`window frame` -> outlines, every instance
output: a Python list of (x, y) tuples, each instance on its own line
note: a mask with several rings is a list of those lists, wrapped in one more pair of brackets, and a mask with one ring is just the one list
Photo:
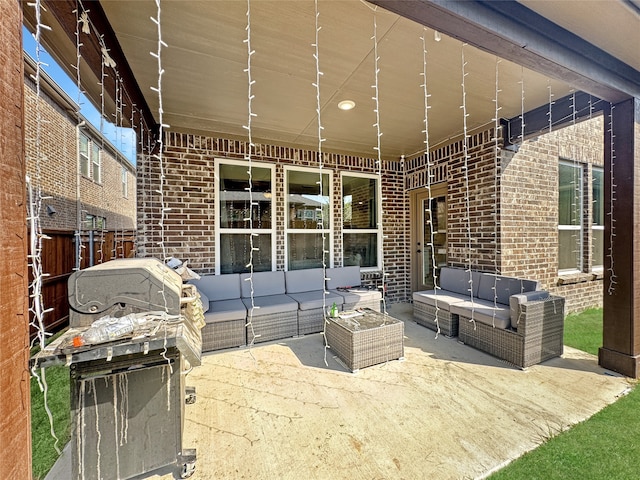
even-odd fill
[[(214, 210), (215, 220), (214, 224), (215, 258), (215, 275), (221, 275), (221, 235), (226, 234), (248, 234), (250, 230), (245, 228), (239, 228), (221, 227), (220, 186), (220, 165), (231, 165), (249, 167), (249, 162), (245, 160), (239, 160), (223, 158), (216, 158), (214, 161)], [(259, 234), (271, 234), (271, 271), (276, 271), (276, 241), (277, 227), (276, 223), (277, 219), (276, 214), (276, 183), (275, 164), (251, 161), (252, 167), (268, 169), (270, 172), (270, 178), (272, 194), (271, 203), (271, 227), (267, 229), (265, 228), (253, 228), (253, 232)]]
[[(101, 176), (102, 164), (101, 160), (102, 156), (102, 148), (95, 141), (92, 137), (82, 132), (79, 132), (78, 139), (78, 153), (79, 171), (81, 176), (91, 180), (101, 185)], [(82, 147), (83, 139), (86, 139), (86, 153), (84, 152)]]
[[(576, 274), (582, 272), (585, 264), (584, 259), (584, 236), (585, 228), (584, 207), (583, 209), (585, 195), (584, 188), (585, 165), (574, 161), (561, 159), (558, 165), (558, 261), (558, 275), (565, 275)], [(578, 225), (560, 224), (560, 166), (570, 167), (579, 171), (573, 176), (578, 180), (578, 184), (574, 189), (578, 194), (578, 198), (576, 198)], [(579, 264), (574, 268), (569, 268), (561, 269), (559, 264), (560, 240), (560, 232), (564, 231), (575, 231), (578, 239), (578, 247), (579, 251), (576, 255), (576, 259)]]
[(334, 247), (333, 243), (334, 233), (334, 216), (332, 187), (333, 183), (333, 171), (330, 169), (322, 169), (322, 174), (328, 175), (328, 190), (327, 195), (329, 198), (328, 213), (329, 211), (328, 228), (318, 229), (313, 230), (309, 229), (289, 228), (288, 216), (289, 207), (288, 203), (289, 193), (289, 174), (292, 172), (304, 172), (316, 174), (318, 179), (321, 172), (319, 168), (286, 165), (284, 168), (284, 186), (284, 216), (281, 221), (284, 227), (284, 267), (286, 272), (292, 268), (289, 264), (289, 234), (299, 234), (324, 233), (328, 244), (328, 249), (326, 267), (331, 269), (334, 265)]
[(341, 174), (341, 192), (340, 197), (341, 209), (344, 209), (344, 177), (351, 177), (371, 179), (375, 180), (376, 204), (376, 211), (375, 228), (357, 229), (345, 229), (344, 224), (345, 218), (344, 211), (342, 211), (342, 223), (341, 227), (343, 252), (342, 253), (342, 260), (344, 264), (344, 256), (345, 234), (376, 233), (377, 248), (376, 255), (376, 266), (370, 267), (361, 267), (361, 271), (365, 272), (370, 271), (379, 271), (382, 267), (383, 250), (382, 205), (382, 189), (379, 175), (361, 172), (343, 171)]

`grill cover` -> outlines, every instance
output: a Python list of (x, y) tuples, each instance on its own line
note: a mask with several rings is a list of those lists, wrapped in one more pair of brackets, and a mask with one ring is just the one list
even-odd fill
[(182, 288), (182, 279), (176, 272), (155, 258), (130, 258), (113, 260), (75, 272), (70, 276), (68, 283), (68, 296), (70, 308), (70, 327), (88, 326), (102, 316), (118, 312), (118, 316), (133, 312), (156, 311), (165, 311), (170, 315), (180, 315)]

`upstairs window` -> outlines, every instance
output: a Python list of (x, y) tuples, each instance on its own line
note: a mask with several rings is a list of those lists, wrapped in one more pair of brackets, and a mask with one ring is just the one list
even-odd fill
[(126, 168), (122, 166), (121, 173), (121, 178), (122, 196), (125, 198), (129, 197), (128, 196), (128, 172)]
[(101, 183), (101, 149), (96, 143), (84, 134), (80, 134), (79, 139), (79, 147), (78, 145), (79, 155), (80, 171), (83, 176), (91, 179), (97, 183)]

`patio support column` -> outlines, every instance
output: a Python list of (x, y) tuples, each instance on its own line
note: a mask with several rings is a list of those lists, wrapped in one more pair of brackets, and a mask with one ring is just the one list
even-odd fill
[(0, 106), (0, 222), (0, 396), (0, 479), (31, 479), (30, 378), (28, 369), (29, 349), (28, 283), (25, 190), (25, 169), (23, 119), (23, 91), (22, 16), (21, 5), (18, 0), (0, 1)]
[[(605, 222), (605, 254), (603, 347), (599, 351), (599, 364), (603, 367), (633, 378), (640, 378), (640, 170), (640, 98), (631, 98), (615, 105), (611, 110), (613, 122), (613, 159), (612, 154), (609, 118), (605, 111), (605, 212), (611, 212), (611, 183), (615, 185), (615, 195), (612, 215), (607, 215)], [(614, 220), (614, 238), (610, 239), (612, 220)], [(611, 258), (607, 256), (612, 246), (613, 270)], [(613, 160), (613, 180), (610, 172)]]

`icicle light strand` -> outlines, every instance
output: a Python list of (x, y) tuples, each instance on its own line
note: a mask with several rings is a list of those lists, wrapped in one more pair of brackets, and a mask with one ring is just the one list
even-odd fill
[[(377, 164), (378, 186), (378, 194), (382, 204), (384, 204), (385, 200), (382, 189), (383, 174), (382, 173), (382, 163), (381, 140), (382, 134), (380, 121), (379, 82), (380, 67), (379, 65), (380, 57), (378, 51), (379, 46), (377, 29), (377, 6), (373, 11), (373, 36), (372, 36), (374, 51), (374, 85), (372, 85), (374, 92), (373, 101), (374, 99), (374, 111), (376, 120), (374, 126), (376, 130), (376, 145), (374, 149), (377, 155), (376, 166)], [(384, 257), (384, 242), (385, 236), (383, 222), (384, 209), (382, 207), (378, 221), (378, 228), (382, 230), (380, 241), (379, 251), (381, 256), (380, 265), (381, 263), (381, 277), (382, 301), (383, 313), (387, 315), (386, 300), (386, 275)]]
[(609, 262), (609, 283), (607, 287), (607, 294), (610, 296), (614, 294), (616, 289), (617, 279), (615, 271), (614, 245), (616, 234), (616, 221), (614, 213), (614, 207), (616, 200), (616, 187), (614, 173), (616, 155), (615, 154), (614, 114), (615, 105), (610, 105), (609, 120), (610, 150), (609, 191), (609, 197), (610, 209), (607, 213), (610, 217), (609, 244), (607, 255)]
[(253, 87), (255, 81), (252, 76), (252, 57), (255, 53), (251, 44), (251, 0), (247, 0), (247, 8), (246, 15), (247, 21), (246, 28), (247, 36), (244, 41), (247, 48), (247, 68), (244, 70), (247, 75), (247, 123), (244, 127), (247, 131), (248, 140), (245, 155), (245, 159), (248, 163), (248, 185), (247, 189), (249, 196), (249, 211), (245, 220), (249, 225), (249, 240), (250, 244), (249, 261), (247, 267), (249, 270), (249, 276), (246, 280), (250, 285), (250, 297), (251, 307), (248, 313), (246, 326), (250, 332), (249, 350), (252, 357), (251, 347), (255, 344), (257, 336), (254, 329), (253, 320), (254, 311), (258, 308), (255, 304), (254, 279), (253, 281), (254, 265), (253, 260), (255, 251), (259, 250), (255, 247), (254, 238), (259, 235), (253, 231), (253, 208), (254, 204), (253, 200), (252, 179), (252, 161), (254, 145), (252, 135), (252, 120), (256, 115), (253, 111), (253, 98), (254, 100)]
[(494, 144), (495, 166), (494, 191), (493, 195), (494, 201), (494, 210), (493, 214), (494, 218), (494, 222), (493, 242), (494, 246), (493, 269), (496, 276), (494, 279), (493, 292), (494, 309), (492, 319), (492, 324), (495, 328), (495, 321), (498, 308), (497, 277), (500, 273), (499, 259), (500, 253), (499, 244), (500, 210), (499, 185), (501, 174), (501, 160), (500, 137), (499, 133), (501, 129), (500, 124), (500, 111), (502, 107), (500, 106), (499, 95), (501, 91), (500, 86), (499, 69), (500, 59), (496, 56), (495, 67), (495, 74), (494, 119)]
[(423, 132), (424, 136), (425, 154), (427, 173), (428, 210), (429, 240), (428, 246), (431, 259), (431, 272), (433, 277), (435, 302), (434, 301), (436, 332), (435, 338), (438, 338), (440, 333), (438, 300), (437, 296), (440, 289), (438, 279), (438, 275), (436, 259), (435, 242), (433, 201), (432, 188), (432, 180), (433, 174), (430, 153), (429, 124), (429, 117), (428, 113), (430, 108), (429, 102), (430, 94), (428, 93), (427, 76), (427, 58), (426, 35), (427, 31), (425, 27), (423, 34), (420, 38), (422, 42), (423, 68), (421, 75), (423, 80), (420, 86), (423, 90), (424, 100), (424, 128)]
[(461, 50), (461, 57), (462, 79), (461, 83), (462, 91), (462, 103), (461, 108), (463, 112), (463, 131), (464, 135), (463, 142), (463, 164), (465, 195), (465, 215), (467, 246), (467, 257), (466, 262), (469, 279), (468, 283), (469, 285), (468, 289), (472, 305), (470, 321), (474, 322), (474, 330), (475, 328), (475, 320), (474, 315), (475, 311), (473, 289), (472, 262), (471, 254), (472, 250), (471, 217), (469, 178), (469, 138), (467, 122), (468, 115), (466, 97), (466, 78), (468, 74), (466, 71), (467, 64), (464, 51), (466, 44), (463, 44)]
[[(319, 35), (321, 28), (319, 21), (319, 17), (318, 0), (314, 0), (315, 26), (315, 39), (312, 45), (314, 49), (313, 55), (315, 62), (315, 81), (313, 84), (316, 94), (317, 137), (318, 141), (319, 196), (320, 200), (324, 197), (323, 186), (323, 163), (324, 157), (322, 145), (325, 140), (323, 133), (324, 128), (322, 124), (321, 111), (321, 106), (320, 83), (323, 73), (320, 68), (319, 39)], [(324, 342), (324, 360), (325, 366), (328, 366), (327, 355), (330, 346), (327, 339), (326, 330), (328, 322), (327, 301), (327, 291), (325, 285), (327, 280), (326, 243), (326, 235), (324, 226), (325, 218), (325, 209), (321, 206), (322, 210), (317, 227), (322, 230), (322, 252), (323, 288), (322, 309), (324, 317), (322, 335)]]
[[(41, 18), (42, 7), (40, 0), (36, 0), (34, 4), (36, 21), (35, 39), (36, 47), (36, 70), (35, 74), (36, 94), (35, 103), (36, 119), (35, 148), (35, 177), (37, 192), (34, 196), (32, 179), (26, 178), (29, 199), (27, 217), (29, 224), (30, 249), (28, 263), (31, 268), (31, 275), (33, 279), (29, 286), (30, 298), (30, 313), (33, 319), (30, 324), (35, 327), (36, 333), (34, 340), (39, 346), (41, 350), (45, 348), (47, 333), (45, 327), (44, 316), (54, 309), (44, 309), (42, 291), (43, 279), (49, 275), (43, 272), (42, 259), (42, 241), (50, 238), (42, 233), (40, 218), (43, 198), (40, 184), (41, 180), (41, 166), (43, 159), (43, 154), (41, 149), (42, 133), (42, 126), (46, 123), (42, 115), (40, 101), (41, 68), (44, 64), (40, 59), (42, 30), (50, 30), (50, 27), (42, 23)], [(49, 422), (51, 436), (54, 440), (54, 447), (57, 453), (60, 454), (59, 441), (54, 429), (53, 416), (48, 404), (48, 386), (44, 367), (38, 371), (35, 364), (31, 369), (31, 373), (36, 379), (43, 396), (43, 403)]]

